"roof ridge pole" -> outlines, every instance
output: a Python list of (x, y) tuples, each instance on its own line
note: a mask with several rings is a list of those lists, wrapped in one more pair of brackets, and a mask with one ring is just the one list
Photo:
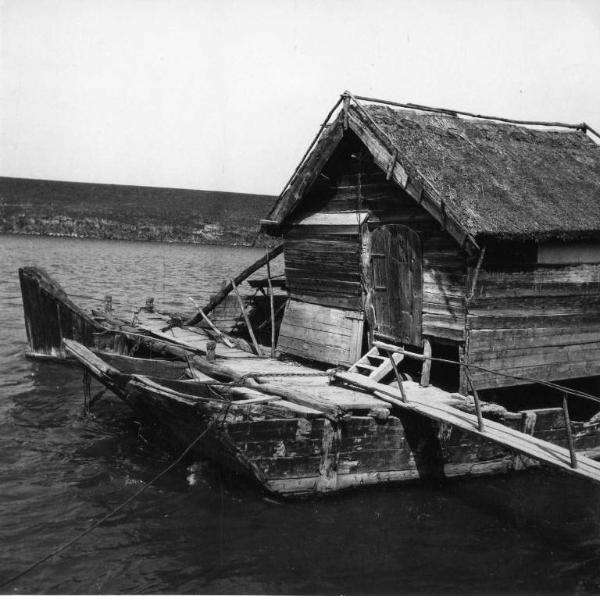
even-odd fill
[(591, 127), (585, 122), (583, 122), (580, 126), (584, 133), (590, 132), (594, 135), (600, 140), (600, 133), (599, 133)]
[(415, 110), (438, 113), (454, 116), (462, 115), (485, 120), (493, 120), (501, 122), (525, 125), (539, 126), (560, 127), (578, 130), (582, 128), (582, 124), (574, 124), (558, 122), (534, 121), (513, 119), (501, 117), (483, 115), (465, 111), (427, 106), (411, 103), (403, 103), (362, 96), (352, 96), (357, 100), (367, 101), (369, 102)]

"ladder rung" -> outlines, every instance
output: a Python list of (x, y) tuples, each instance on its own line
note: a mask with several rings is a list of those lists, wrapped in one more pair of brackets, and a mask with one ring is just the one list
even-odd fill
[(354, 365), (358, 368), (373, 371), (377, 369), (377, 367), (364, 363), (358, 362)]
[(387, 360), (387, 358), (383, 356), (376, 354), (367, 354), (367, 358), (376, 360), (380, 361), (384, 362), (383, 361)]

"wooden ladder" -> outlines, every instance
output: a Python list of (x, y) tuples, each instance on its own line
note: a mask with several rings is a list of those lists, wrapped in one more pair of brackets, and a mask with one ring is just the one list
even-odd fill
[[(360, 374), (367, 377), (376, 382), (380, 381), (387, 375), (393, 371), (393, 367), (389, 356), (381, 352), (378, 347), (373, 347), (348, 369), (348, 372)], [(402, 361), (404, 356), (396, 352), (392, 356), (396, 364)]]

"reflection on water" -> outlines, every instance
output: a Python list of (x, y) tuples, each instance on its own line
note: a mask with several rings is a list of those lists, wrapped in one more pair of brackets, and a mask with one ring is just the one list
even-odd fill
[[(50, 561), (7, 589), (22, 592), (112, 593), (121, 592), (235, 593), (394, 592), (596, 592), (600, 591), (600, 489), (556, 473), (537, 471), (511, 476), (465, 480), (425, 486), (415, 484), (353, 492), (324, 499), (281, 504), (237, 483), (227, 473), (202, 463), (194, 467), (192, 484), (184, 464), (175, 468), (128, 507), (62, 555)], [(68, 540), (128, 497), (172, 461), (173, 454), (163, 449), (116, 398), (102, 398), (91, 416), (83, 417), (80, 372), (63, 366), (24, 360), (25, 337), (17, 274), (18, 266), (37, 263), (58, 278), (67, 291), (100, 298), (109, 293), (121, 301), (138, 305), (150, 294), (166, 309), (189, 310), (187, 296), (205, 300), (221, 281), (259, 257), (262, 251), (251, 249), (0, 236), (0, 540), (0, 579), (16, 572)]]

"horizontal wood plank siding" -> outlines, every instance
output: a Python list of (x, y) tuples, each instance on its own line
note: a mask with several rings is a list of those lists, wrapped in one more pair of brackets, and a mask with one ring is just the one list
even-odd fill
[[(386, 175), (375, 163), (366, 149), (352, 133), (348, 133), (304, 198), (290, 221), (307, 223), (290, 227), (284, 237), (286, 274), (290, 298), (320, 305), (360, 311), (363, 307), (364, 291), (362, 280), (369, 282), (368, 255), (361, 253), (361, 213), (370, 212), (369, 229), (386, 224), (402, 224), (417, 232), (421, 238), (423, 258), (423, 285), (422, 334), (452, 341), (464, 341), (465, 319), (464, 303), (466, 272), (464, 253), (457, 243), (423, 207), (392, 181), (386, 180)], [(348, 212), (356, 212), (356, 225), (339, 225), (340, 221), (348, 222)]]
[[(562, 265), (539, 265), (525, 264), (481, 269), (473, 299), (470, 303), (467, 321), (469, 340), (468, 358), (470, 363), (478, 364), (492, 370), (545, 380), (557, 380), (600, 375), (600, 264)], [(473, 370), (471, 374), (474, 383), (480, 389), (523, 384), (527, 381), (499, 377), (489, 372)]]
[(346, 226), (346, 234), (332, 235), (325, 231), (321, 232), (311, 230), (312, 226), (295, 226), (286, 237), (284, 251), (286, 276), (289, 294), (292, 299), (305, 301), (326, 306), (356, 310), (362, 310), (362, 300), (359, 234), (358, 226), (354, 227)]

